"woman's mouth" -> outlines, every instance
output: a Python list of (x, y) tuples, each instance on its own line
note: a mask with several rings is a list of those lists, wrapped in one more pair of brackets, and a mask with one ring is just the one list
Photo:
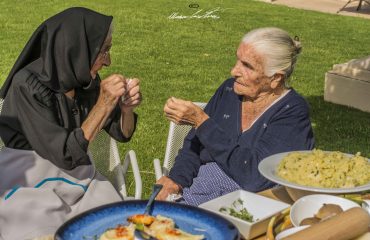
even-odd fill
[(235, 80), (235, 83), (239, 84), (245, 87), (248, 86), (246, 84), (239, 82), (241, 81)]

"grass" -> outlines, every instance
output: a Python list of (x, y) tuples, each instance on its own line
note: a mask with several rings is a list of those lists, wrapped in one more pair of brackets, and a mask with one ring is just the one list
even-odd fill
[(282, 28), (301, 38), (303, 50), (290, 84), (309, 101), (311, 114), (317, 148), (328, 150), (337, 150), (351, 153), (360, 152), (370, 158), (370, 114), (346, 107), (328, 103), (323, 100), (324, 82), (324, 75), (334, 64), (369, 55), (368, 41), (369, 20), (359, 18), (327, 14), (290, 8), (256, 1), (242, 1), (234, 0), (213, 2), (209, 0), (200, 0), (196, 2), (201, 9), (208, 10), (220, 7), (224, 10), (218, 13), (219, 19), (199, 19), (171, 20), (167, 18), (174, 11), (182, 15), (190, 15), (197, 10), (188, 7), (189, 1), (158, 0), (154, 1), (116, 1), (106, 0), (81, 2), (73, 0), (59, 1), (38, 1), (2, 0), (0, 4), (1, 11), (0, 16), (0, 84), (4, 81), (21, 50), (32, 33), (42, 21), (64, 9), (73, 6), (84, 6), (109, 15), (113, 15), (115, 27), (112, 51), (112, 66), (100, 72), (102, 77), (112, 73), (122, 73), (126, 76), (140, 77), (144, 101), (137, 110), (139, 121), (135, 135), (130, 143), (120, 145), (121, 153), (134, 148), (138, 157), (144, 184), (144, 197), (148, 196), (154, 179), (152, 160), (156, 158), (163, 159), (169, 122), (163, 116), (162, 108), (167, 98), (171, 96), (196, 101), (206, 102), (222, 82), (230, 76), (230, 70), (235, 62), (235, 51), (243, 35), (250, 30), (259, 27), (274, 26)]

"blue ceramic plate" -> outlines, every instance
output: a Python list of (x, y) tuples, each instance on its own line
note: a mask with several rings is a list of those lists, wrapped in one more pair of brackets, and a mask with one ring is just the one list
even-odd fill
[[(92, 240), (97, 239), (106, 229), (115, 227), (119, 224), (127, 224), (126, 217), (136, 214), (140, 214), (144, 212), (147, 201), (141, 200), (134, 200), (110, 204), (95, 208), (74, 217), (61, 226), (56, 233), (55, 240)], [(155, 216), (158, 214), (174, 219), (177, 227), (192, 234), (203, 234), (206, 240), (228, 240), (239, 239), (239, 232), (233, 224), (220, 216), (206, 210), (191, 206), (169, 202), (155, 201), (152, 210), (151, 214)]]

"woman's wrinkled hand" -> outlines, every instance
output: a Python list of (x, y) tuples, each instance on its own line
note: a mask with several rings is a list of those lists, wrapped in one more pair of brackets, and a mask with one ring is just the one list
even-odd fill
[(175, 98), (176, 97), (170, 97), (167, 101), (164, 107), (164, 112), (167, 119), (177, 124), (182, 125), (190, 125), (196, 128), (200, 126), (203, 122), (207, 120), (209, 117), (201, 108), (193, 103), (193, 102)]
[(140, 80), (136, 78), (132, 78), (134, 79), (127, 79), (126, 82), (127, 86), (127, 90), (123, 96), (121, 97), (120, 106), (123, 112), (124, 111), (129, 111), (141, 104), (142, 99), (142, 96), (140, 92), (140, 85), (139, 87)]
[(121, 96), (126, 93), (127, 89), (127, 82), (124, 76), (123, 76), (119, 74), (114, 74), (101, 81), (99, 99), (98, 97), (97, 104), (98, 106), (106, 109), (108, 114), (113, 110)]
[(159, 194), (157, 195), (156, 200), (166, 200), (169, 195), (171, 194), (175, 194), (179, 193), (180, 189), (181, 189), (179, 185), (169, 178), (165, 176), (163, 176), (155, 183), (163, 185), (163, 187)]

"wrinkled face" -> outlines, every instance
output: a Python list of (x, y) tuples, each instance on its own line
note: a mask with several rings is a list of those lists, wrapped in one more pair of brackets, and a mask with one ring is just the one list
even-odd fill
[(248, 98), (254, 99), (262, 94), (267, 93), (272, 91), (271, 84), (271, 77), (267, 77), (264, 73), (264, 67), (265, 61), (261, 55), (257, 53), (251, 45), (242, 42), (239, 46), (237, 52), (237, 61), (235, 65), (231, 71), (231, 75), (235, 78), (234, 87), (234, 91), (236, 94), (244, 96)]
[(95, 79), (95, 78), (98, 73), (98, 71), (102, 69), (104, 65), (105, 66), (109, 66), (111, 64), (110, 53), (111, 52), (109, 52), (112, 45), (112, 34), (108, 35), (104, 42), (102, 47), (91, 69), (90, 73), (93, 79)]

